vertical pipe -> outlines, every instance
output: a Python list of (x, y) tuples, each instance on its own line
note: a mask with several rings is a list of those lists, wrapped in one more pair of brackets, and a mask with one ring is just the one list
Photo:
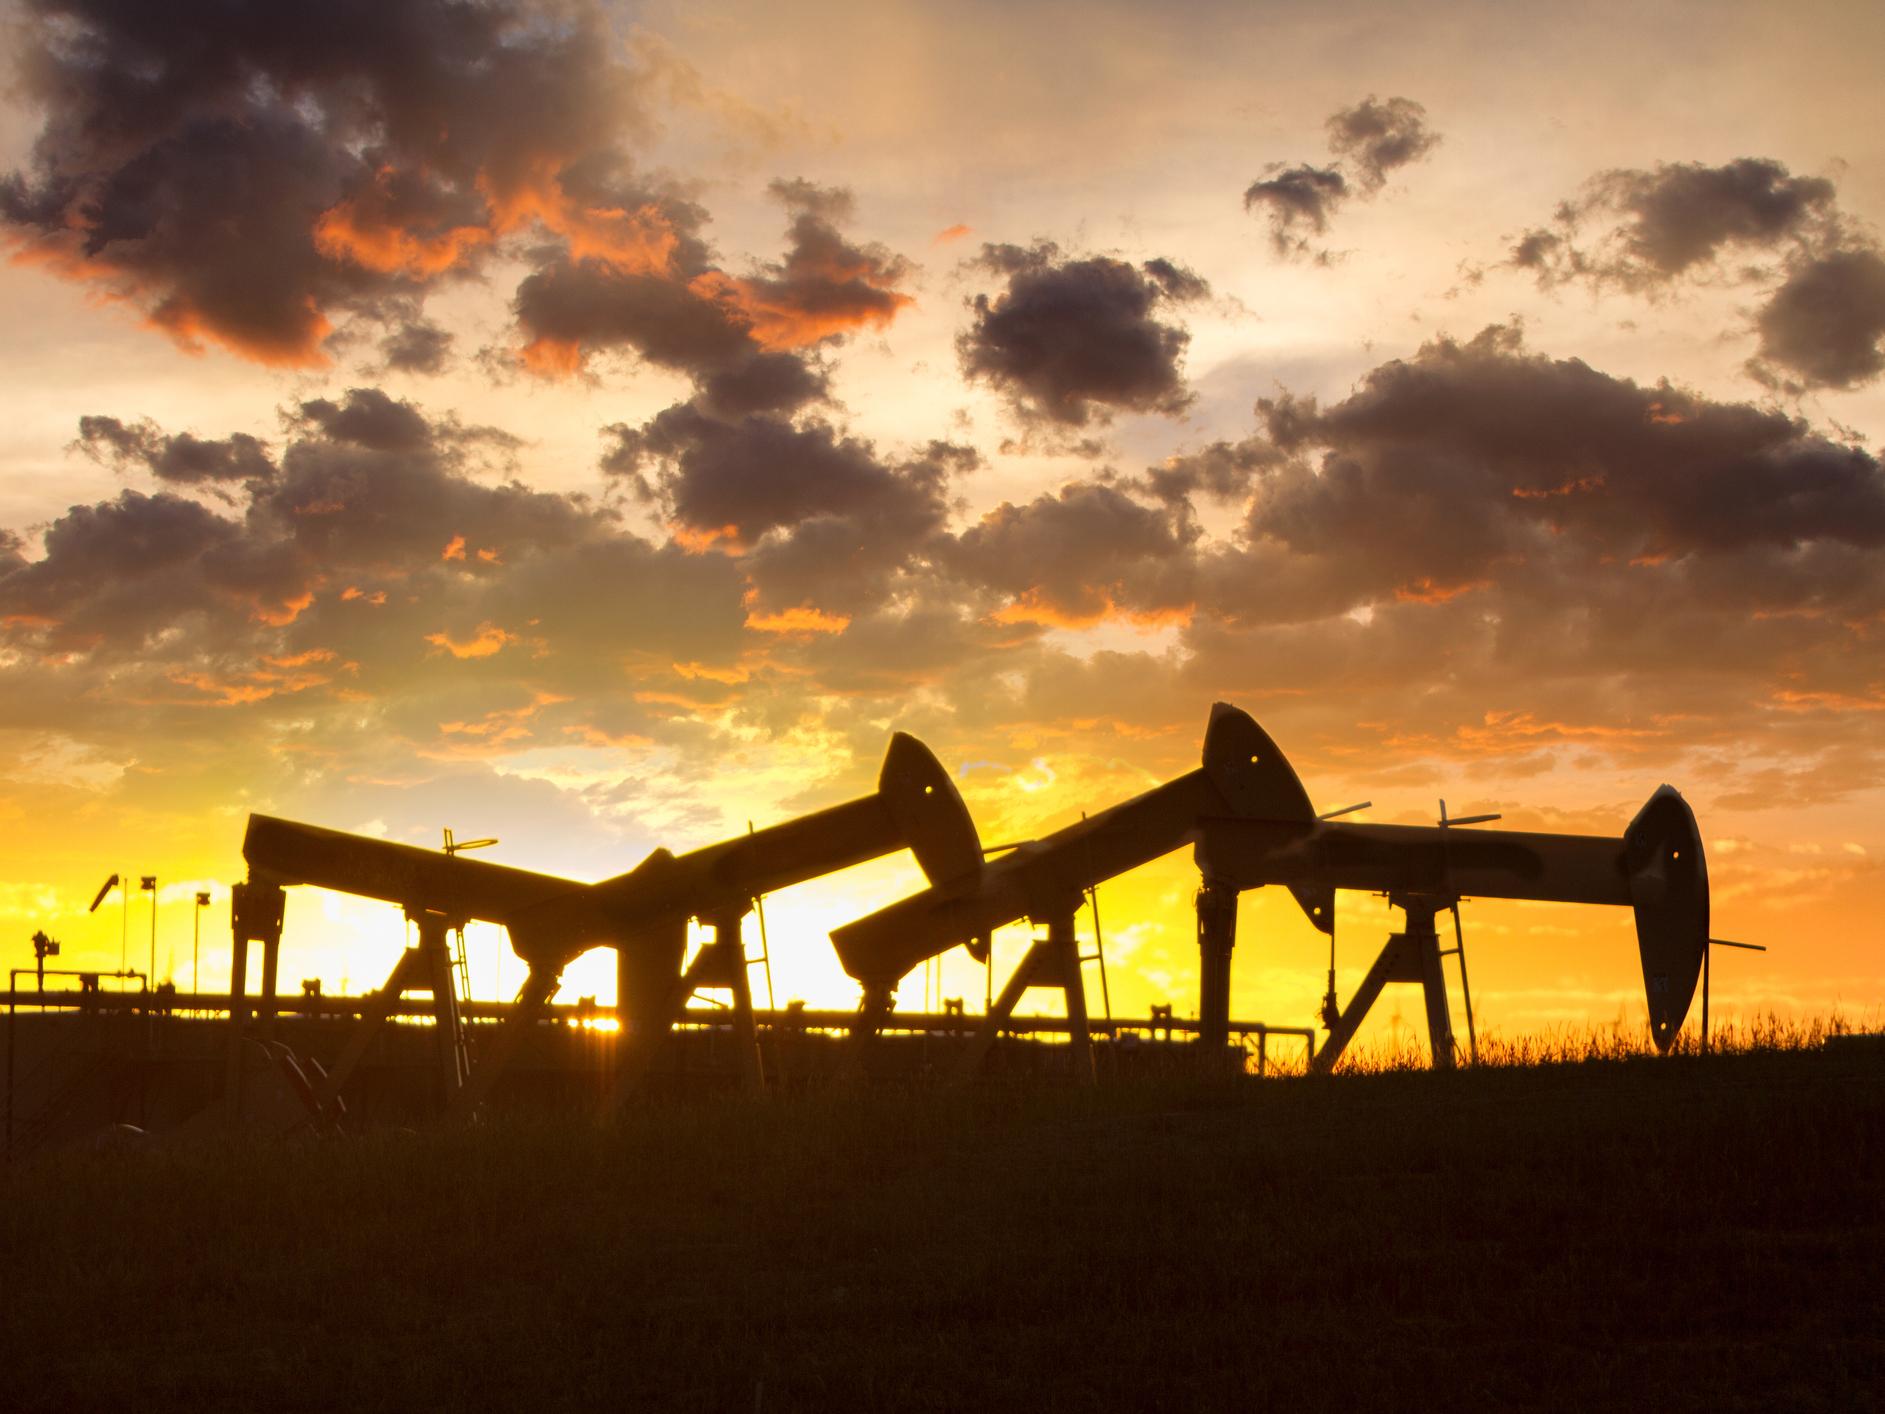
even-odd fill
[(241, 1116), (242, 1047), (247, 1021), (246, 974), (248, 944), (239, 921), (242, 909), (241, 892), (248, 886), (237, 884), (237, 900), (232, 906), (232, 925), (233, 945), (231, 967), (229, 1005), (229, 1041), (225, 1079), (225, 1114), (232, 1124)]
[(764, 1073), (760, 1054), (742, 933), (743, 911), (729, 909), (712, 920), (716, 938), (713, 946), (721, 950), (733, 1001), (733, 1016), (738, 1068), (742, 1084), (748, 1091), (758, 1092), (764, 1089)]
[(1048, 944), (1060, 975), (1065, 992), (1070, 1044), (1075, 1077), (1081, 1084), (1092, 1084), (1095, 1079), (1095, 1066), (1084, 989), (1084, 983), (1075, 930), (1075, 912), (1069, 909), (1051, 916), (1048, 927)]
[(1705, 939), (1703, 963), (1702, 1000), (1702, 1026), (1701, 1049), (1702, 1054), (1708, 1054), (1710, 1050), (1709, 1003), (1710, 995), (1710, 964), (1713, 944)]
[(1206, 879), (1196, 898), (1198, 941), (1200, 961), (1199, 1047), (1209, 1063), (1216, 1061), (1228, 1043), (1228, 1030), (1231, 960), (1237, 923), (1238, 893), (1234, 885)]

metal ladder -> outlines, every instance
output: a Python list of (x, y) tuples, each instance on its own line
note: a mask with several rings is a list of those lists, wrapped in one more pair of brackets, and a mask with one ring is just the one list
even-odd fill
[(1109, 1027), (1113, 1019), (1110, 1004), (1110, 992), (1104, 953), (1103, 935), (1101, 927), (1096, 888), (1089, 888), (1086, 892), (1094, 923), (1095, 947), (1093, 952), (1078, 955), (1079, 962), (1083, 965), (1094, 962), (1098, 963), (1102, 992), (1103, 1012)]

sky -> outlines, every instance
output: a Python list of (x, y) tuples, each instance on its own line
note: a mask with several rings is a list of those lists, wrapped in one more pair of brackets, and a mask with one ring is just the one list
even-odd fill
[[(1617, 834), (1660, 782), (1685, 792), (1706, 839), (1717, 935), (1769, 945), (1716, 969), (1720, 1012), (1876, 1021), (1885, 1007), (1885, 470), (1885, 113), (1876, 78), (1885, 12), (1862, 4), (1371, 5), (825, 4), (205, 0), (13, 0), (0, 117), (0, 381), (0, 940), (14, 967), (43, 927), (77, 968), (147, 965), (151, 895), (86, 907), (107, 874), (156, 875), (156, 971), (188, 987), (199, 889), (204, 987), (228, 977), (227, 897), (251, 810), (418, 844), (495, 835), (483, 857), (587, 880), (867, 792), (893, 730), (932, 746), (991, 842), (1043, 834), (1194, 766), (1213, 701), (1250, 710), (1290, 757), (1319, 810), (1367, 800), (1377, 822), (1498, 811), (1507, 827)], [(1641, 1025), (1641, 981), (1628, 911), (1480, 901), (1463, 910), (1481, 1030)], [(1115, 1011), (1197, 1005), (1189, 852), (1104, 884), (1098, 897)], [(907, 854), (774, 895), (765, 909), (777, 997), (855, 1004), (825, 934), (921, 886)], [(1321, 999), (1328, 943), (1274, 889), (1244, 896), (1232, 991), (1235, 1016), (1301, 1026)], [(355, 991), (379, 985), (404, 937), (391, 907), (297, 889), (289, 902), (282, 975)], [(1393, 924), (1380, 899), (1341, 896), (1336, 961), (1346, 996)], [(902, 1006), (983, 993), (984, 969), (959, 950), (903, 985)], [(510, 996), (523, 974), (497, 930), (471, 929), (473, 994)], [(570, 968), (562, 995), (613, 998), (612, 966), (599, 954)], [(1391, 1038), (1420, 1007), (1391, 993), (1363, 1038)], [(1026, 944), (1021, 926), (997, 937), (996, 986)]]

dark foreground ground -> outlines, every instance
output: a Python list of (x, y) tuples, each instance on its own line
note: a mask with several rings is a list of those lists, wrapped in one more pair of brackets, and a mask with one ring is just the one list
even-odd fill
[(1885, 1409), (1885, 1054), (1856, 1050), (1234, 1084), (1160, 1082), (1087, 1094), (1043, 1088), (816, 1097), (647, 1108), (609, 1130), (563, 1122), (270, 1147), (251, 1143), (60, 1154), (0, 1175), (0, 1408), (9, 1409), (1172, 1409)]

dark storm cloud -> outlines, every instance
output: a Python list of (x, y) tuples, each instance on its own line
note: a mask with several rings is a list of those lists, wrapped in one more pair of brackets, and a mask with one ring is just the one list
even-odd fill
[(189, 433), (166, 435), (148, 418), (132, 425), (105, 415), (81, 417), (79, 447), (92, 457), (123, 469), (141, 467), (159, 480), (180, 485), (211, 485), (266, 479), (276, 474), (265, 445), (253, 436), (238, 433), (224, 439), (201, 439)]
[(1788, 278), (1755, 317), (1761, 349), (1750, 369), (1769, 384), (1797, 383), (1801, 387), (1851, 388), (1870, 381), (1885, 370), (1881, 341), (1885, 339), (1885, 259), (1874, 249), (1855, 249), (1835, 252), (1797, 264)]
[(1245, 210), (1261, 207), (1267, 211), (1273, 248), (1281, 256), (1307, 252), (1310, 246), (1302, 230), (1318, 236), (1326, 234), (1333, 215), (1349, 197), (1349, 184), (1343, 174), (1334, 168), (1320, 168), (1307, 164), (1291, 167), (1276, 163), (1267, 168), (1264, 177), (1252, 183), (1244, 193)]
[(998, 296), (978, 295), (969, 303), (975, 318), (956, 343), (964, 377), (989, 383), (1006, 396), (1017, 415), (1030, 424), (1075, 428), (1106, 422), (1118, 410), (1176, 415), (1191, 403), (1181, 372), (1189, 335), (1181, 325), (1161, 319), (1171, 305), (1205, 297), (1209, 286), (1193, 273), (1161, 258), (1136, 266), (1107, 257), (1063, 260), (1055, 244), (1044, 242), (1034, 246), (988, 245), (973, 264), (1006, 280)]
[[(20, 256), (117, 294), (184, 343), (211, 338), (256, 359), (287, 364), (316, 362), (336, 311), (375, 313), (475, 264), (497, 236), (532, 219), (563, 235), (589, 235), (564, 179), (589, 153), (610, 148), (639, 123), (627, 71), (611, 61), (606, 26), (594, 5), (424, 0), (303, 6), (264, 0), (188, 0), (158, 7), (132, 0), (27, 0), (19, 65), (21, 92), (43, 117), (29, 165), (0, 186), (0, 212)], [(650, 210), (639, 226), (657, 228), (660, 212)]]
[(1401, 96), (1378, 101), (1372, 94), (1360, 103), (1334, 114), (1326, 121), (1331, 152), (1353, 164), (1363, 189), (1372, 192), (1384, 185), (1391, 171), (1422, 159), (1438, 145), (1441, 139), (1427, 124), (1425, 106)]

